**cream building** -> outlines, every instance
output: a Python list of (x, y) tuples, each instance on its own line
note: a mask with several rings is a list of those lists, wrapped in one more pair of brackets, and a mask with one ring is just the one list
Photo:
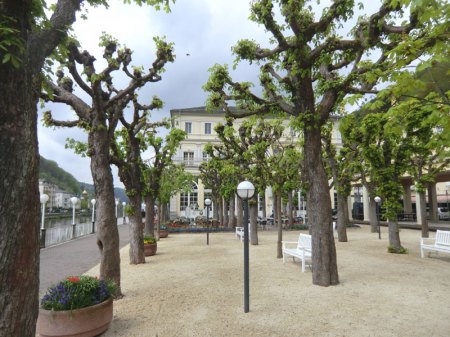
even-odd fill
[[(173, 123), (173, 127), (179, 128), (187, 132), (187, 138), (181, 144), (173, 159), (174, 163), (184, 163), (187, 171), (193, 174), (196, 180), (192, 182), (192, 190), (188, 193), (179, 193), (172, 198), (170, 205), (171, 218), (183, 216), (189, 218), (194, 218), (198, 215), (203, 213), (204, 205), (204, 200), (211, 197), (211, 190), (205, 188), (199, 176), (199, 165), (203, 162), (209, 160), (204, 150), (206, 144), (219, 142), (214, 129), (216, 125), (225, 123), (225, 113), (217, 110), (213, 113), (207, 112), (204, 107), (194, 107), (196, 108), (176, 109), (170, 110)], [(267, 214), (272, 213), (272, 195), (270, 187), (265, 193), (266, 197), (264, 201), (260, 199), (260, 203), (265, 202)], [(337, 129), (337, 119), (336, 119), (331, 141), (335, 144), (341, 144), (341, 139), (340, 134)], [(283, 142), (291, 142), (297, 139), (289, 127), (286, 127), (285, 134), (283, 138)], [(300, 215), (305, 212), (306, 205), (299, 197), (299, 204), (296, 205)], [(236, 130), (242, 121), (238, 119), (235, 123)], [(289, 124), (287, 119), (284, 124)], [(261, 213), (262, 207), (259, 207)], [(334, 203), (334, 197), (332, 199)]]

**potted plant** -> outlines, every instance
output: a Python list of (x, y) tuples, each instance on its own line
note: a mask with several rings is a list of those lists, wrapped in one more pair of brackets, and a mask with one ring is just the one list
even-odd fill
[(87, 337), (96, 336), (107, 330), (113, 317), (113, 299), (116, 289), (115, 283), (111, 281), (100, 280), (94, 277), (84, 275), (82, 276), (74, 276), (68, 277), (48, 289), (46, 294), (42, 297), (39, 312), (36, 329), (38, 334), (42, 337), (51, 336), (80, 336)]
[(157, 248), (157, 242), (155, 238), (153, 236), (145, 235), (144, 238), (144, 255), (147, 256), (152, 256), (156, 254)]
[(165, 225), (161, 225), (159, 231), (159, 237), (162, 238), (167, 238), (169, 234), (169, 230), (167, 226)]

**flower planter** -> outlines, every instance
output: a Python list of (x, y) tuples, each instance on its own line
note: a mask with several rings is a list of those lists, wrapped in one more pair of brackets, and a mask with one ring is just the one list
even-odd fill
[(160, 233), (159, 237), (162, 238), (167, 238), (169, 234), (169, 230), (165, 229), (160, 229)]
[(37, 333), (42, 337), (58, 336), (63, 337), (91, 337), (99, 335), (108, 329), (113, 316), (113, 300), (109, 299), (101, 303), (91, 306), (79, 309), (63, 311), (58, 311), (39, 309), (39, 312), (36, 329)]
[(157, 243), (152, 243), (154, 244), (144, 244), (144, 255), (147, 256), (152, 256), (156, 254), (157, 248)]

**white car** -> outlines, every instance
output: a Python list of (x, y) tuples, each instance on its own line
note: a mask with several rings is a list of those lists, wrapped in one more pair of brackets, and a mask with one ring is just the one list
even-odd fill
[(439, 220), (449, 220), (450, 217), (449, 210), (447, 207), (438, 207), (438, 216)]

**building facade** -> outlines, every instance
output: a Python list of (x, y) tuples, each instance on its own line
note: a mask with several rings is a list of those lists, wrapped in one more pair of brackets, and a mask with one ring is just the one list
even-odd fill
[[(225, 123), (225, 113), (220, 111), (209, 112), (205, 110), (205, 107), (194, 107), (196, 108), (176, 109), (170, 110), (173, 127), (183, 129), (187, 134), (186, 140), (182, 141), (178, 150), (172, 159), (176, 164), (184, 163), (187, 172), (193, 174), (194, 178), (191, 191), (187, 193), (179, 193), (171, 199), (170, 208), (171, 218), (181, 217), (194, 218), (198, 215), (204, 213), (204, 200), (211, 197), (211, 190), (205, 188), (199, 176), (199, 165), (203, 162), (209, 159), (204, 149), (207, 143), (219, 143), (216, 132), (214, 130), (215, 126)], [(269, 187), (265, 194), (265, 200), (259, 199), (260, 204), (264, 202), (267, 214), (271, 214), (273, 207), (273, 202), (271, 190)], [(286, 126), (282, 142), (291, 142), (297, 140), (295, 134), (287, 125), (289, 121), (287, 118), (284, 122)], [(338, 119), (333, 119), (335, 124), (332, 135), (332, 142), (335, 144), (341, 144), (341, 138), (337, 127), (338, 123)], [(299, 194), (297, 209), (300, 216), (305, 212), (306, 205)], [(237, 119), (233, 125), (237, 130), (244, 119)], [(259, 207), (260, 213), (263, 207)]]

